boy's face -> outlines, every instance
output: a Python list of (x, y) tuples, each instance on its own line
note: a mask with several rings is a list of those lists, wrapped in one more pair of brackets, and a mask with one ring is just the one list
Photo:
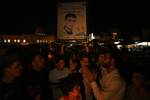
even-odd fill
[(32, 63), (32, 65), (37, 67), (39, 69), (43, 69), (45, 64), (45, 60), (43, 59), (42, 55), (36, 55), (33, 60)]
[(74, 28), (72, 27), (74, 26), (76, 22), (76, 18), (72, 17), (68, 17), (66, 20), (66, 26), (70, 28)]
[(58, 61), (57, 66), (58, 69), (63, 69), (64, 68), (64, 64), (65, 64), (63, 59), (62, 59)]

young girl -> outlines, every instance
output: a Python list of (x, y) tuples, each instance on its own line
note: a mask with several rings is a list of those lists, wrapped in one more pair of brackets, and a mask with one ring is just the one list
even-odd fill
[(67, 78), (63, 79), (61, 86), (61, 88), (64, 94), (65, 95), (61, 97), (60, 100), (82, 100), (82, 97), (80, 91), (81, 77), (81, 76), (76, 75), (78, 74), (70, 74)]

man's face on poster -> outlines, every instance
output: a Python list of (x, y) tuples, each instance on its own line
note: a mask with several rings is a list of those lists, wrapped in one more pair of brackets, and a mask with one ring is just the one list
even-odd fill
[(75, 25), (76, 21), (76, 18), (74, 17), (68, 17), (66, 20), (66, 26), (72, 29)]

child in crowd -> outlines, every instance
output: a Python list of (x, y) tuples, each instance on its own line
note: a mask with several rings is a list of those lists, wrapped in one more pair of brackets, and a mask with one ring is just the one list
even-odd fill
[(62, 81), (61, 88), (64, 95), (64, 96), (61, 97), (60, 100), (82, 100), (81, 92), (80, 91), (81, 81), (81, 77), (79, 75), (75, 74), (70, 74), (68, 77), (63, 79)]

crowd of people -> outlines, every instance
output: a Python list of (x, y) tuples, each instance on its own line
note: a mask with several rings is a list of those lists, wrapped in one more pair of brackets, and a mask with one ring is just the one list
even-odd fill
[(68, 48), (62, 44), (59, 46), (55, 47), (51, 45), (44, 49), (37, 49), (29, 48), (28, 49), (22, 48), (21, 50), (17, 48), (6, 49), (0, 56), (0, 100), (150, 100), (150, 83), (148, 67), (145, 63), (141, 63), (137, 62), (133, 64), (132, 59), (128, 58), (128, 52), (123, 50), (118, 50), (114, 44), (109, 44), (102, 46), (92, 47), (86, 44), (78, 46), (73, 46)]

